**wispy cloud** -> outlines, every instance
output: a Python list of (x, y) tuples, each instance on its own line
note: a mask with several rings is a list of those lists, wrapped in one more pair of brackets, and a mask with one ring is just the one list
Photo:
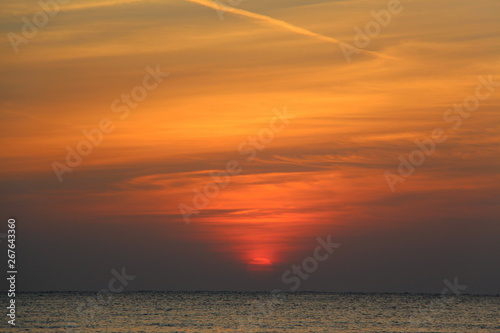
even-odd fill
[[(304, 28), (267, 16), (236, 8), (223, 5), (223, 4), (216, 3), (210, 0), (184, 0), (186, 1), (195, 3), (204, 6), (218, 10), (256, 20), (256, 21), (287, 30), (295, 33), (301, 35), (314, 38), (318, 40), (324, 41), (338, 45), (340, 45), (341, 41), (331, 37), (316, 33)], [(359, 49), (360, 52), (380, 58), (395, 60), (396, 58), (378, 52)]]

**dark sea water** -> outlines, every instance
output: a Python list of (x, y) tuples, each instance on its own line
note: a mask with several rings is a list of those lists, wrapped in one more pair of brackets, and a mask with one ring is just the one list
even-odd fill
[[(119, 294), (75, 293), (24, 293), (17, 296), (17, 314), (15, 330), (6, 324), (8, 318), (4, 314), (0, 330), (4, 332), (151, 332), (382, 332), (500, 332), (500, 296), (472, 296), (468, 295), (452, 296), (429, 295), (387, 294), (288, 293), (272, 295), (268, 293), (202, 292), (128, 292)], [(2, 294), (2, 304), (7, 304), (7, 296)]]

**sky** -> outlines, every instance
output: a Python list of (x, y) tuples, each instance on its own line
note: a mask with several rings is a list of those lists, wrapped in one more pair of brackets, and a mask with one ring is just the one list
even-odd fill
[[(498, 294), (500, 273), (499, 212), (500, 2), (493, 0), (474, 1), (276, 0), (226, 0), (48, 1), (45, 11), (37, 1), (2, 1), (0, 52), (0, 202), (3, 222), (0, 232), (6, 233), (8, 217), (16, 217), (20, 291), (99, 290), (107, 285), (113, 268), (135, 276), (127, 290), (290, 290), (294, 285), (284, 276), (299, 278), (298, 290), (346, 292), (442, 292), (444, 281), (456, 278), (468, 293)], [(325, 260), (312, 259), (319, 244), (326, 242), (338, 244)]]

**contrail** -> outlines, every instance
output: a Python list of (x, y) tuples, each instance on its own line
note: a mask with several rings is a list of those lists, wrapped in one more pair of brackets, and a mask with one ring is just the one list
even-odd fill
[[(340, 45), (342, 42), (334, 38), (316, 33), (311, 31), (288, 23), (284, 21), (272, 18), (267, 16), (228, 6), (222, 4), (218, 4), (211, 0), (184, 0), (186, 1), (194, 3), (214, 9), (219, 10), (248, 18), (254, 19), (259, 22), (268, 24), (272, 26), (279, 27), (298, 34), (314, 38), (320, 40)], [(396, 58), (377, 52), (360, 49), (356, 49), (362, 52), (377, 57), (394, 60)]]

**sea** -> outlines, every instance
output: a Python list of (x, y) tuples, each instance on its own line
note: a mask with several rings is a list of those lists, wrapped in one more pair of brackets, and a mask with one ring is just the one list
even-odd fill
[[(5, 313), (0, 328), (1, 332), (188, 332), (388, 332), (500, 332), (500, 296), (405, 294), (323, 293), (311, 292), (290, 293), (248, 292), (126, 292), (115, 294), (107, 292), (50, 292), (46, 293), (19, 293), (16, 298), (16, 308), (15, 327), (8, 323), (7, 308), (3, 307)], [(8, 304), (7, 294), (3, 293), (0, 297), (4, 305)]]

